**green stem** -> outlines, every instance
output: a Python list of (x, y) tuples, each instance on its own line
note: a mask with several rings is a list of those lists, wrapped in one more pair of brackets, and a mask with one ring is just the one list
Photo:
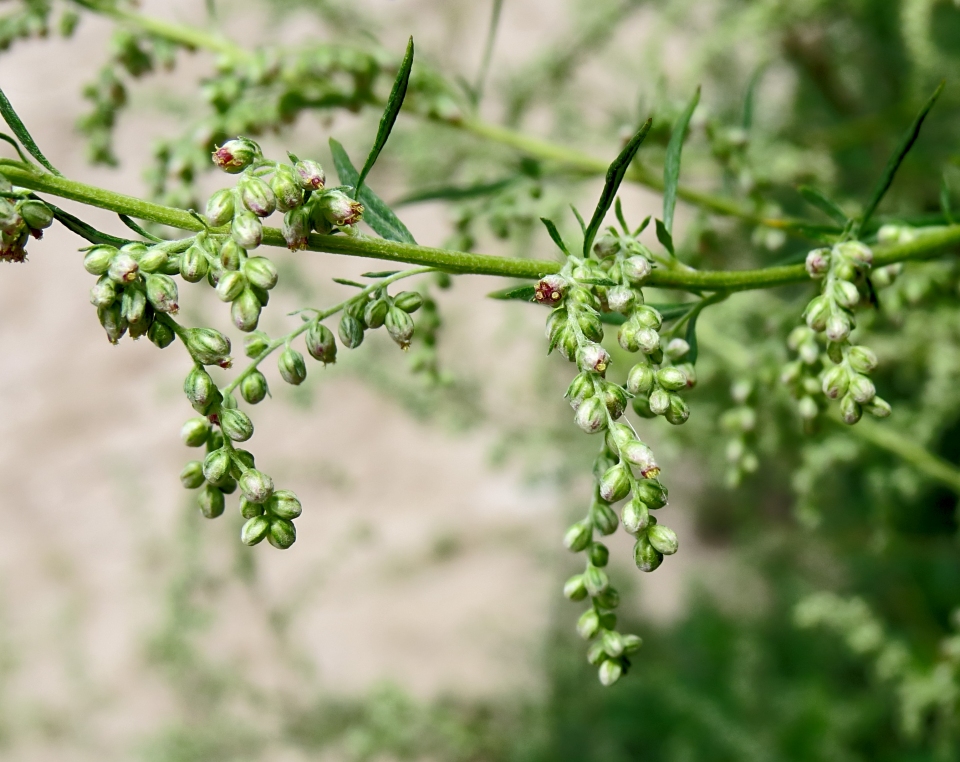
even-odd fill
[(304, 323), (296, 329), (270, 343), (266, 349), (259, 355), (235, 378), (222, 390), (223, 394), (228, 394), (238, 387), (243, 380), (257, 369), (260, 364), (264, 360), (277, 349), (287, 344), (295, 338), (308, 330), (312, 324), (322, 321), (344, 309), (350, 302), (400, 280), (417, 275), (434, 272), (436, 268), (422, 267), (401, 272), (385, 278), (380, 279), (358, 292), (348, 299), (323, 311), (317, 311), (314, 317)]
[[(425, 247), (377, 238), (311, 234), (308, 241), (308, 250), (408, 263), (463, 274), (478, 274), (533, 279), (557, 272), (563, 267), (560, 261), (501, 257)], [(146, 220), (197, 233), (204, 228), (202, 223), (188, 212), (164, 206), (32, 169), (17, 161), (0, 159), (0, 172), (16, 185)], [(647, 286), (692, 291), (742, 291), (809, 282), (809, 278), (803, 264), (749, 270), (701, 271), (690, 269), (655, 269), (646, 282)], [(929, 259), (960, 243), (960, 225), (950, 225), (925, 232), (909, 243), (875, 247), (873, 265), (877, 267), (902, 261)], [(265, 245), (286, 247), (280, 229), (266, 227), (263, 239)], [(228, 232), (225, 227), (215, 232)]]

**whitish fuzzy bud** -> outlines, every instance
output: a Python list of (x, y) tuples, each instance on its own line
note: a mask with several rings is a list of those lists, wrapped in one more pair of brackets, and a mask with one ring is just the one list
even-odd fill
[(663, 415), (669, 410), (670, 402), (670, 394), (663, 389), (657, 388), (651, 392), (649, 399), (649, 406), (651, 411), (656, 415)]
[(187, 282), (196, 283), (206, 277), (209, 267), (207, 257), (201, 246), (197, 244), (193, 244), (184, 252), (180, 259), (180, 274)]
[(602, 570), (593, 566), (589, 566), (584, 573), (584, 583), (590, 596), (595, 596), (599, 594), (608, 587), (609, 583), (608, 575)]
[(640, 305), (635, 310), (633, 314), (633, 319), (637, 321), (638, 325), (659, 331), (662, 326), (662, 315), (654, 308), (648, 305)]
[(807, 256), (805, 262), (805, 266), (808, 273), (812, 278), (822, 278), (829, 271), (830, 265), (830, 250), (825, 248), (821, 248), (810, 251)]
[(257, 327), (262, 307), (261, 303), (252, 289), (248, 288), (243, 290), (240, 294), (231, 304), (231, 319), (238, 329), (245, 332), (253, 331)]
[(847, 370), (841, 366), (834, 366), (825, 372), (822, 379), (822, 391), (829, 399), (837, 399), (846, 394), (849, 383)]
[(651, 545), (658, 551), (664, 555), (671, 555), (677, 552), (678, 546), (678, 540), (674, 531), (662, 525), (657, 524), (648, 528), (647, 533), (647, 537)]
[(339, 335), (342, 342), (347, 348), (352, 349), (356, 348), (362, 343), (364, 336), (364, 331), (363, 326), (358, 319), (345, 313), (341, 318), (338, 328)]
[(306, 249), (311, 225), (309, 211), (301, 207), (288, 211), (284, 216), (282, 227), (282, 233), (289, 249), (294, 251)]
[(880, 418), (887, 418), (892, 412), (890, 404), (878, 396), (875, 396), (865, 407), (868, 412), (874, 416)]
[(607, 423), (607, 414), (604, 408), (603, 401), (597, 397), (591, 397), (582, 402), (576, 412), (575, 419), (578, 426), (584, 431), (589, 434), (596, 433), (604, 429)]
[(252, 546), (257, 544), (265, 538), (270, 530), (271, 524), (270, 520), (262, 514), (249, 519), (243, 526), (241, 530), (241, 541), (248, 546)]
[(650, 524), (650, 518), (649, 507), (643, 502), (635, 497), (624, 505), (621, 514), (621, 521), (625, 530), (630, 534), (636, 536), (645, 531)]
[[(632, 428), (626, 424), (614, 423), (610, 428), (608, 432), (608, 446), (612, 450), (624, 447), (634, 441), (636, 441), (636, 437)], [(613, 447), (610, 446), (612, 440)]]
[(599, 616), (595, 610), (591, 608), (582, 614), (577, 623), (577, 632), (583, 639), (588, 640), (593, 638), (599, 630), (600, 626)]
[(270, 182), (270, 187), (276, 199), (276, 206), (281, 212), (286, 212), (298, 207), (303, 203), (303, 193), (299, 183), (299, 179), (294, 173), (293, 169), (286, 165), (282, 165), (277, 168), (273, 177)]
[(656, 329), (645, 327), (637, 331), (636, 336), (636, 342), (640, 351), (648, 355), (654, 355), (660, 348), (660, 336)]
[(268, 540), (273, 547), (280, 549), (287, 549), (293, 545), (296, 539), (296, 530), (294, 524), (290, 521), (280, 518), (271, 519), (270, 529), (268, 535)]
[(331, 330), (321, 323), (315, 321), (306, 332), (306, 347), (309, 353), (313, 358), (326, 364), (330, 364), (336, 361), (337, 348), (335, 339)]
[(634, 440), (621, 448), (621, 456), (629, 463), (636, 466), (640, 469), (641, 476), (645, 479), (654, 478), (659, 474), (660, 468), (656, 463), (652, 450), (646, 445), (638, 440)]
[(626, 287), (618, 286), (609, 288), (607, 292), (607, 303), (610, 310), (624, 314), (628, 314), (634, 303), (636, 296), (635, 292), (631, 289)]
[(667, 366), (659, 370), (656, 374), (656, 379), (659, 386), (668, 391), (677, 391), (687, 387), (687, 379), (685, 374), (677, 368), (672, 366)]
[(847, 353), (846, 358), (851, 367), (859, 373), (869, 373), (876, 369), (878, 363), (878, 359), (875, 353), (867, 347), (861, 346), (851, 346)]
[(247, 175), (241, 179), (238, 185), (240, 200), (247, 209), (259, 217), (266, 217), (272, 214), (276, 209), (276, 198), (269, 184), (259, 177)]
[(632, 394), (648, 394), (652, 389), (654, 385), (655, 373), (652, 367), (642, 363), (633, 366), (628, 374), (627, 381), (627, 390)]
[(102, 278), (90, 291), (90, 303), (99, 308), (105, 308), (113, 304), (117, 296), (115, 284), (110, 280), (106, 278)]
[(180, 435), (183, 442), (190, 447), (199, 447), (206, 443), (211, 429), (210, 423), (206, 418), (200, 417), (196, 417), (185, 422), (181, 429)]
[(384, 324), (390, 336), (401, 348), (406, 349), (410, 344), (414, 331), (414, 323), (412, 318), (404, 311), (391, 306), (388, 310)]
[(119, 304), (115, 303), (109, 306), (98, 308), (98, 318), (101, 324), (104, 329), (108, 339), (113, 344), (117, 344), (126, 332), (128, 328), (128, 322), (123, 316), (121, 308)]
[(223, 269), (236, 271), (239, 270), (245, 249), (232, 238), (225, 240), (221, 246), (219, 253), (219, 257), (220, 263)]
[(240, 172), (251, 164), (260, 154), (260, 147), (252, 141), (245, 138), (237, 138), (228, 141), (215, 150), (212, 155), (213, 161), (219, 169), (231, 174), (235, 174)]
[(848, 393), (857, 402), (861, 404), (865, 404), (871, 401), (876, 395), (876, 390), (872, 381), (864, 375), (860, 374), (855, 374), (850, 380)]
[(825, 331), (827, 338), (834, 343), (838, 343), (843, 341), (848, 338), (853, 326), (853, 322), (850, 316), (843, 312), (835, 311), (830, 316), (827, 321)]
[(868, 267), (872, 264), (873, 258), (872, 252), (864, 243), (857, 241), (848, 241), (834, 245), (834, 252), (848, 259), (858, 266), (863, 267)]
[(577, 360), (578, 366), (581, 372), (591, 371), (604, 375), (611, 361), (609, 353), (599, 344), (591, 343), (581, 347), (577, 355)]
[(259, 371), (255, 370), (243, 379), (240, 384), (240, 389), (241, 395), (246, 402), (250, 404), (257, 404), (265, 398), (268, 392), (268, 385), (265, 376)]
[(203, 473), (205, 477), (209, 482), (214, 483), (220, 482), (229, 475), (232, 465), (232, 460), (228, 451), (224, 448), (220, 448), (208, 454), (203, 462)]
[(854, 399), (852, 395), (846, 394), (840, 401), (840, 412), (842, 420), (847, 424), (852, 425), (858, 422), (862, 416), (862, 406)]
[(196, 489), (203, 485), (205, 480), (202, 467), (202, 463), (198, 461), (189, 461), (180, 473), (180, 479), (183, 486), (188, 489)]
[(824, 331), (831, 313), (829, 301), (823, 296), (818, 296), (810, 301), (804, 313), (804, 318), (809, 328), (818, 332)]
[(160, 272), (166, 267), (168, 255), (159, 245), (148, 249), (139, 260), (139, 267), (141, 272), (148, 273), (155, 273)]
[(604, 233), (597, 241), (594, 246), (593, 250), (596, 256), (600, 259), (604, 259), (615, 256), (620, 249), (620, 245), (618, 237), (609, 233)]
[(616, 658), (624, 654), (625, 646), (623, 638), (617, 631), (607, 630), (601, 636), (601, 643), (606, 654), (612, 658)]
[(175, 281), (169, 276), (163, 274), (155, 273), (146, 275), (146, 298), (156, 311), (175, 315), (179, 311), (178, 300), (178, 290)]
[(254, 429), (252, 421), (246, 414), (239, 410), (224, 407), (221, 411), (220, 416), (220, 425), (223, 433), (233, 441), (240, 442), (246, 441), (252, 436)]
[(263, 235), (263, 226), (258, 216), (252, 212), (246, 211), (238, 214), (234, 217), (231, 229), (231, 236), (237, 245), (245, 249), (255, 249), (261, 244)]
[(278, 274), (276, 266), (268, 259), (264, 257), (250, 257), (241, 265), (241, 271), (248, 281), (252, 284), (265, 290), (269, 290), (275, 287), (278, 281)]
[(225, 506), (224, 492), (213, 485), (207, 484), (201, 491), (198, 496), (198, 504), (202, 514), (205, 518), (212, 519), (216, 518), (223, 514)]
[(282, 379), (291, 385), (299, 385), (305, 380), (307, 373), (303, 355), (295, 350), (288, 348), (281, 355), (278, 361), (278, 366)]
[(628, 468), (621, 463), (608, 469), (603, 475), (599, 481), (599, 490), (600, 494), (605, 501), (609, 503), (614, 503), (626, 497), (630, 490), (630, 485), (629, 472)]
[(361, 220), (364, 210), (363, 206), (340, 190), (323, 191), (318, 204), (318, 210), (329, 223), (336, 226), (347, 226), (355, 224)]
[(324, 187), (325, 177), (324, 171), (322, 167), (318, 162), (310, 160), (301, 160), (294, 164), (293, 171), (301, 187), (305, 190), (315, 191), (320, 190)]
[(829, 287), (829, 294), (840, 306), (847, 308), (853, 308), (859, 303), (860, 295), (856, 285), (848, 281), (840, 280), (834, 280)]
[(300, 516), (302, 512), (302, 507), (300, 502), (296, 495), (292, 491), (286, 490), (276, 490), (267, 502), (267, 506), (271, 514), (284, 519), (291, 520)]
[(131, 256), (125, 252), (121, 251), (113, 258), (107, 271), (108, 277), (116, 283), (121, 284), (129, 283), (137, 279), (139, 268), (137, 261)]
[(229, 339), (217, 330), (209, 328), (187, 328), (185, 332), (185, 342), (188, 349), (195, 361), (202, 365), (218, 365), (222, 367), (230, 367), (230, 355), (231, 345)]
[(663, 560), (663, 554), (655, 548), (647, 539), (645, 535), (640, 535), (634, 547), (634, 552), (635, 562), (638, 569), (645, 572), (652, 572), (660, 566)]
[(96, 246), (85, 254), (83, 264), (87, 272), (94, 275), (102, 275), (107, 273), (113, 258), (117, 253), (117, 249), (110, 246)]
[(583, 520), (572, 525), (567, 531), (564, 537), (563, 542), (564, 546), (569, 550), (573, 552), (579, 552), (585, 549), (592, 540), (592, 534), (591, 527)]
[(612, 659), (608, 659), (601, 664), (598, 671), (599, 680), (603, 686), (610, 687), (619, 680), (623, 673), (623, 667), (620, 661)]
[(254, 503), (261, 504), (265, 503), (272, 495), (274, 490), (274, 484), (272, 479), (267, 475), (253, 468), (249, 468), (238, 478), (238, 485), (243, 496), (247, 500)]
[(219, 227), (226, 224), (232, 220), (235, 210), (234, 195), (232, 189), (223, 189), (216, 192), (208, 199), (205, 211), (205, 216), (212, 227)]
[(628, 257), (622, 264), (621, 267), (622, 276), (630, 282), (636, 285), (643, 283), (650, 274), (652, 270), (652, 265), (645, 257), (639, 256)]
[(577, 574), (568, 579), (564, 585), (563, 592), (565, 597), (572, 601), (580, 601), (587, 597), (587, 590), (584, 582), (583, 575)]
[(797, 410), (801, 418), (805, 420), (811, 420), (817, 417), (819, 413), (819, 407), (814, 399), (810, 396), (803, 396), (798, 402)]

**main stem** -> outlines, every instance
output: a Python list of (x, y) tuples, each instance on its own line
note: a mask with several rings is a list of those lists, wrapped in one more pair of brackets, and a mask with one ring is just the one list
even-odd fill
[[(562, 265), (559, 261), (511, 258), (461, 252), (402, 243), (378, 238), (312, 234), (308, 240), (308, 250), (407, 263), (435, 268), (453, 273), (492, 275), (519, 278), (536, 279), (559, 271)], [(204, 226), (196, 217), (184, 210), (168, 207), (47, 173), (17, 161), (0, 158), (0, 172), (16, 185), (140, 219), (192, 232), (199, 232)], [(701, 271), (690, 269), (655, 269), (645, 284), (653, 287), (695, 291), (744, 291), (806, 282), (810, 279), (802, 264), (749, 270), (729, 271)], [(920, 235), (909, 243), (875, 247), (873, 266), (877, 267), (902, 261), (929, 259), (960, 243), (960, 224), (935, 229)], [(285, 248), (286, 243), (279, 229), (264, 227), (263, 244)]]

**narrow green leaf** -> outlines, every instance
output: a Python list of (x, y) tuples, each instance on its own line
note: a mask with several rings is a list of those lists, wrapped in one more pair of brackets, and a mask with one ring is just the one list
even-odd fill
[(541, 218), (541, 221), (547, 229), (551, 238), (566, 256), (570, 256), (569, 251), (562, 239), (554, 223), (550, 220), (546, 218)]
[(333, 282), (343, 285), (350, 286), (362, 289), (366, 288), (367, 286), (348, 279), (338, 278), (332, 278)]
[(909, 128), (902, 137), (900, 142), (891, 156), (874, 190), (862, 216), (854, 229), (855, 234), (859, 232), (871, 217), (892, 183), (895, 175), (905, 157), (916, 141), (923, 123), (945, 86), (945, 80), (943, 80), (932, 95), (922, 107)]
[(617, 196), (615, 203), (615, 214), (620, 225), (626, 235), (630, 235), (630, 230), (625, 218), (622, 207), (621, 197)]
[(804, 185), (798, 187), (798, 192), (806, 202), (818, 209), (836, 222), (839, 226), (844, 226), (849, 223), (849, 218), (837, 204), (820, 191), (810, 186)]
[(666, 153), (664, 171), (663, 224), (668, 232), (672, 232), (672, 228), (675, 209), (683, 143), (690, 119), (700, 99), (700, 87), (698, 86), (693, 97), (674, 125), (669, 140)]
[(361, 273), (361, 277), (370, 278), (376, 279), (389, 277), (396, 274), (401, 271), (395, 270), (389, 271), (382, 271)]
[(57, 220), (68, 229), (91, 243), (96, 245), (100, 244), (113, 246), (119, 248), (133, 241), (121, 238), (100, 231), (71, 214), (50, 203), (45, 201)]
[[(409, 231), (384, 201), (379, 198), (372, 190), (365, 186), (360, 191), (358, 200), (363, 204), (365, 209), (363, 219), (373, 230), (385, 239), (405, 243), (417, 244)], [(354, 186), (360, 181), (357, 172), (342, 145), (331, 137), (329, 142), (336, 170), (341, 183)]]
[(664, 224), (660, 219), (656, 219), (656, 234), (659, 241), (671, 255), (675, 255), (673, 239), (671, 234)]
[(0, 88), (0, 113), (23, 147), (43, 166), (55, 175), (61, 176), (60, 172), (54, 168), (42, 153), (16, 112), (8, 99)]
[(584, 256), (588, 256), (591, 248), (605, 216), (616, 197), (620, 184), (642, 143), (649, 131), (652, 124), (652, 119), (648, 119), (630, 140), (621, 152), (608, 168), (605, 185), (590, 223), (585, 229), (583, 250)]
[(495, 181), (464, 186), (441, 186), (412, 193), (394, 201), (394, 206), (398, 206), (436, 200), (446, 200), (455, 201), (481, 197), (495, 194), (515, 183), (519, 177), (514, 176)]
[(482, 99), (493, 50), (502, 10), (503, 0), (493, 0), (492, 13), (484, 48), (483, 56), (475, 85), (470, 88), (471, 100), (474, 106), (478, 106)]
[(157, 243), (163, 242), (163, 239), (160, 238), (151, 234), (145, 230), (131, 218), (127, 215), (123, 214), (118, 214), (118, 216), (124, 225), (142, 237), (150, 241)]
[(530, 302), (534, 301), (535, 297), (535, 287), (531, 285), (524, 285), (520, 286), (513, 286), (491, 292), (486, 295), (490, 298), (501, 300), (518, 300)]
[(374, 144), (360, 173), (356, 186), (355, 198), (359, 199), (359, 195), (365, 179), (377, 160), (393, 128), (402, 105), (407, 89), (414, 57), (414, 43), (411, 35), (409, 39), (405, 54), (387, 102), (386, 107), (380, 122)]
[(4, 133), (0, 133), (0, 139), (11, 145), (16, 151), (22, 162), (32, 168), (34, 168), (34, 164), (30, 160), (28, 156), (24, 153), (18, 142), (8, 135)]
[(573, 213), (579, 224), (582, 233), (585, 238), (587, 228), (584, 219), (581, 214), (576, 207), (572, 204), (569, 205)]
[(641, 223), (639, 227), (633, 232), (633, 237), (637, 237), (646, 229), (649, 224), (651, 220), (651, 216), (649, 214)]

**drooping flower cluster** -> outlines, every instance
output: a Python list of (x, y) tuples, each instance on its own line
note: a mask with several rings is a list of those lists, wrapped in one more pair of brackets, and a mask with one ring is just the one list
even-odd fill
[(9, 181), (0, 174), (0, 195), (0, 211), (0, 261), (23, 262), (26, 257), (26, 245), (30, 237), (41, 238), (44, 230), (52, 224), (54, 217), (52, 210), (43, 202), (34, 198), (17, 198)]

